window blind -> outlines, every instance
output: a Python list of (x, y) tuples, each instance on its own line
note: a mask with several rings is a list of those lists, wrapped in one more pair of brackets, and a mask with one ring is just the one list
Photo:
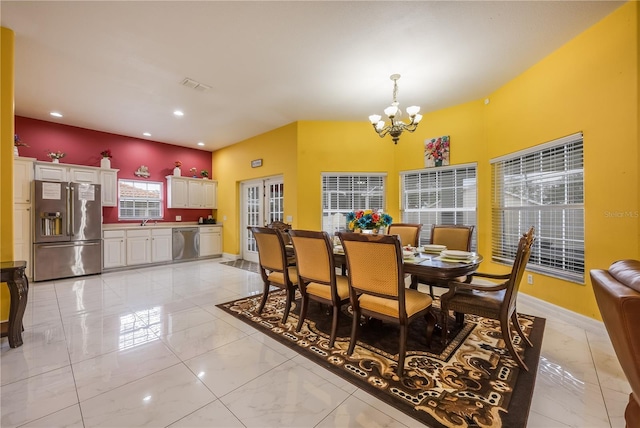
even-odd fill
[(323, 230), (332, 235), (337, 231), (346, 231), (346, 214), (355, 210), (362, 209), (385, 210), (385, 174), (322, 174), (322, 220)]
[(553, 141), (532, 149), (492, 160), (492, 260), (511, 264), (514, 260), (519, 237), (534, 225), (536, 237), (527, 269), (578, 282), (584, 282), (584, 185), (583, 136), (579, 133)]
[[(428, 244), (430, 241), (431, 225), (436, 224), (469, 225), (477, 225), (476, 209), (477, 205), (476, 163), (450, 167), (427, 169), (401, 173), (402, 195), (401, 207), (402, 211), (402, 223), (423, 224), (420, 239), (420, 245)], [(472, 239), (472, 249), (475, 250), (477, 246), (477, 228)]]
[(150, 182), (138, 180), (119, 180), (119, 218), (124, 219), (133, 219), (162, 218), (162, 182)]

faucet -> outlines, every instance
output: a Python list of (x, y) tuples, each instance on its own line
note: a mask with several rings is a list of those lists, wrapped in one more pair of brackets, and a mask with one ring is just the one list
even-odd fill
[(147, 223), (147, 222), (151, 220), (151, 218), (146, 218), (148, 219), (144, 219), (141, 223), (141, 226), (145, 226)]

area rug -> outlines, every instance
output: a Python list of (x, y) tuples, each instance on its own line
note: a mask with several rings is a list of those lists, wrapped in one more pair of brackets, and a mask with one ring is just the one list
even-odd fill
[(252, 272), (259, 273), (259, 264), (249, 261), (241, 259), (219, 263), (221, 264)]
[[(524, 332), (534, 344), (534, 348), (526, 348), (524, 359), (529, 368), (529, 372), (520, 369), (505, 349), (498, 322), (479, 317), (467, 315), (465, 323), (449, 334), (455, 338), (445, 347), (441, 345), (439, 336), (435, 336), (431, 343), (427, 344), (424, 335), (426, 323), (421, 319), (412, 323), (407, 348), (405, 375), (401, 380), (395, 373), (398, 354), (398, 326), (371, 319), (362, 326), (358, 343), (352, 356), (347, 355), (352, 318), (349, 305), (343, 307), (337, 339), (333, 348), (328, 346), (331, 320), (328, 308), (310, 300), (309, 314), (300, 332), (294, 331), (298, 321), (300, 297), (296, 300), (286, 324), (280, 323), (286, 298), (283, 290), (271, 291), (263, 313), (258, 316), (257, 308), (262, 295), (249, 297), (218, 305), (222, 309), (407, 414), (430, 427), (525, 427), (532, 397), (545, 323), (543, 318), (526, 315), (519, 315)], [(521, 352), (525, 344), (516, 336), (516, 348)], [(434, 303), (434, 311), (439, 311), (437, 299)]]

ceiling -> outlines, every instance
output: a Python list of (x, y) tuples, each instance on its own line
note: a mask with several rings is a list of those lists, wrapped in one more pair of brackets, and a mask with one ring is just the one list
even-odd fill
[[(204, 149), (211, 151), (298, 120), (367, 121), (368, 114), (379, 113), (391, 103), (393, 84), (388, 76), (400, 72), (398, 99), (401, 107), (420, 104), (423, 113), (483, 98), (619, 7), (624, 2), (608, 1), (470, 1), (376, 2), (292, 1), (282, 2), (260, 1), (5, 1), (1, 2), (1, 24), (15, 32), (15, 107), (17, 115), (189, 147), (204, 141)], [(186, 77), (211, 88), (203, 91), (181, 85)], [(55, 109), (64, 115), (57, 120), (48, 114)], [(185, 113), (180, 119), (172, 114), (177, 108)]]

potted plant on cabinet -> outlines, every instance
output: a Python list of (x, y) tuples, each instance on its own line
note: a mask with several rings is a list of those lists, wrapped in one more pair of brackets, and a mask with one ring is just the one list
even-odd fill
[(105, 169), (110, 169), (111, 165), (110, 161), (112, 157), (112, 155), (110, 149), (105, 149), (100, 153), (102, 157), (101, 161), (100, 166)]
[(208, 179), (209, 175), (209, 174), (207, 170), (202, 170), (201, 173), (202, 178), (204, 179)]

